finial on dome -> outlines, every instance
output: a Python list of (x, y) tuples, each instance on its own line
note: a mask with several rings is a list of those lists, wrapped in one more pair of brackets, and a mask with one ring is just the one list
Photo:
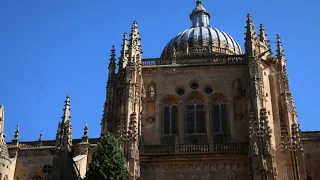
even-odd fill
[(202, 4), (202, 0), (196, 0), (196, 3), (197, 5)]

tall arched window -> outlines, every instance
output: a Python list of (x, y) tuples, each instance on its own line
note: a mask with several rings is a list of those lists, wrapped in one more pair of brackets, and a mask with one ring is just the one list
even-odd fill
[(177, 134), (177, 128), (178, 112), (178, 108), (177, 104), (176, 104), (172, 102), (169, 102), (164, 105), (164, 135), (172, 135)]
[(186, 134), (204, 134), (205, 132), (204, 124), (205, 122), (205, 109), (204, 105), (202, 101), (198, 99), (193, 99), (188, 102), (186, 108), (186, 122), (185, 120), (186, 126)]
[(228, 130), (227, 115), (227, 106), (225, 101), (223, 100), (217, 99), (219, 100), (214, 100), (212, 106), (212, 117), (213, 133), (214, 135), (221, 134), (226, 134)]

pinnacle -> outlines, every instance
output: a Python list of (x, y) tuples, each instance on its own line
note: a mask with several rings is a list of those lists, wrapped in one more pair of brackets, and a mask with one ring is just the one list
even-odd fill
[(123, 38), (124, 36), (123, 40), (127, 40), (127, 33), (125, 32), (124, 31)]
[(197, 5), (202, 4), (202, 0), (196, 0), (196, 3)]
[(65, 102), (65, 106), (71, 105), (70, 104), (70, 96), (68, 95), (67, 94)]
[(19, 125), (17, 125), (16, 128), (14, 135), (14, 140), (18, 140), (19, 138)]
[(115, 52), (116, 50), (114, 45), (112, 45), (111, 53), (110, 57), (111, 55), (111, 59), (114, 59), (115, 57)]
[(44, 132), (40, 131), (39, 141), (42, 141), (43, 139), (43, 133)]
[(281, 43), (281, 38), (279, 34), (275, 35), (277, 36), (277, 43)]
[(247, 21), (248, 23), (252, 23), (252, 21), (251, 14), (247, 14)]
[(281, 38), (279, 34), (278, 33), (276, 39), (277, 37), (277, 56), (279, 57), (283, 57), (284, 55), (284, 53), (282, 52), (284, 52), (281, 41)]
[(88, 125), (86, 121), (85, 125), (83, 135), (84, 133), (83, 137), (88, 137)]
[(258, 39), (266, 45), (268, 45), (269, 40), (268, 42), (267, 37), (267, 35), (265, 31), (265, 28), (263, 24), (260, 24), (260, 32), (259, 36), (260, 38)]
[(62, 118), (63, 123), (67, 121), (68, 119), (69, 121), (70, 115), (70, 96), (68, 95), (66, 97), (65, 104), (64, 106), (66, 107), (62, 110), (64, 111)]
[(132, 29), (137, 28), (138, 23), (137, 20), (134, 20), (133, 24), (132, 25)]

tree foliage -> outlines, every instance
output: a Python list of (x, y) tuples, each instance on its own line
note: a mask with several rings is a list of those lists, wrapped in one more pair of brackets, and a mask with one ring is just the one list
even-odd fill
[(129, 176), (128, 170), (125, 166), (125, 159), (123, 154), (119, 147), (117, 140), (111, 133), (107, 132), (106, 134), (102, 135), (101, 136), (100, 141), (97, 146), (97, 150), (93, 155), (92, 161), (89, 165), (89, 169), (86, 175), (87, 179), (90, 180), (127, 180)]

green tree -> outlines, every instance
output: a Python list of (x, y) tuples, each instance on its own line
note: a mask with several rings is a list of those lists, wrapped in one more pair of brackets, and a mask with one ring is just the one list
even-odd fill
[(97, 150), (93, 155), (92, 161), (89, 165), (89, 169), (87, 173), (86, 174), (87, 179), (90, 180), (127, 180), (129, 176), (128, 170), (125, 166), (125, 159), (123, 154), (118, 145), (118, 141), (117, 140), (111, 133), (107, 132), (106, 134), (102, 135), (101, 136), (100, 141), (97, 146)]

